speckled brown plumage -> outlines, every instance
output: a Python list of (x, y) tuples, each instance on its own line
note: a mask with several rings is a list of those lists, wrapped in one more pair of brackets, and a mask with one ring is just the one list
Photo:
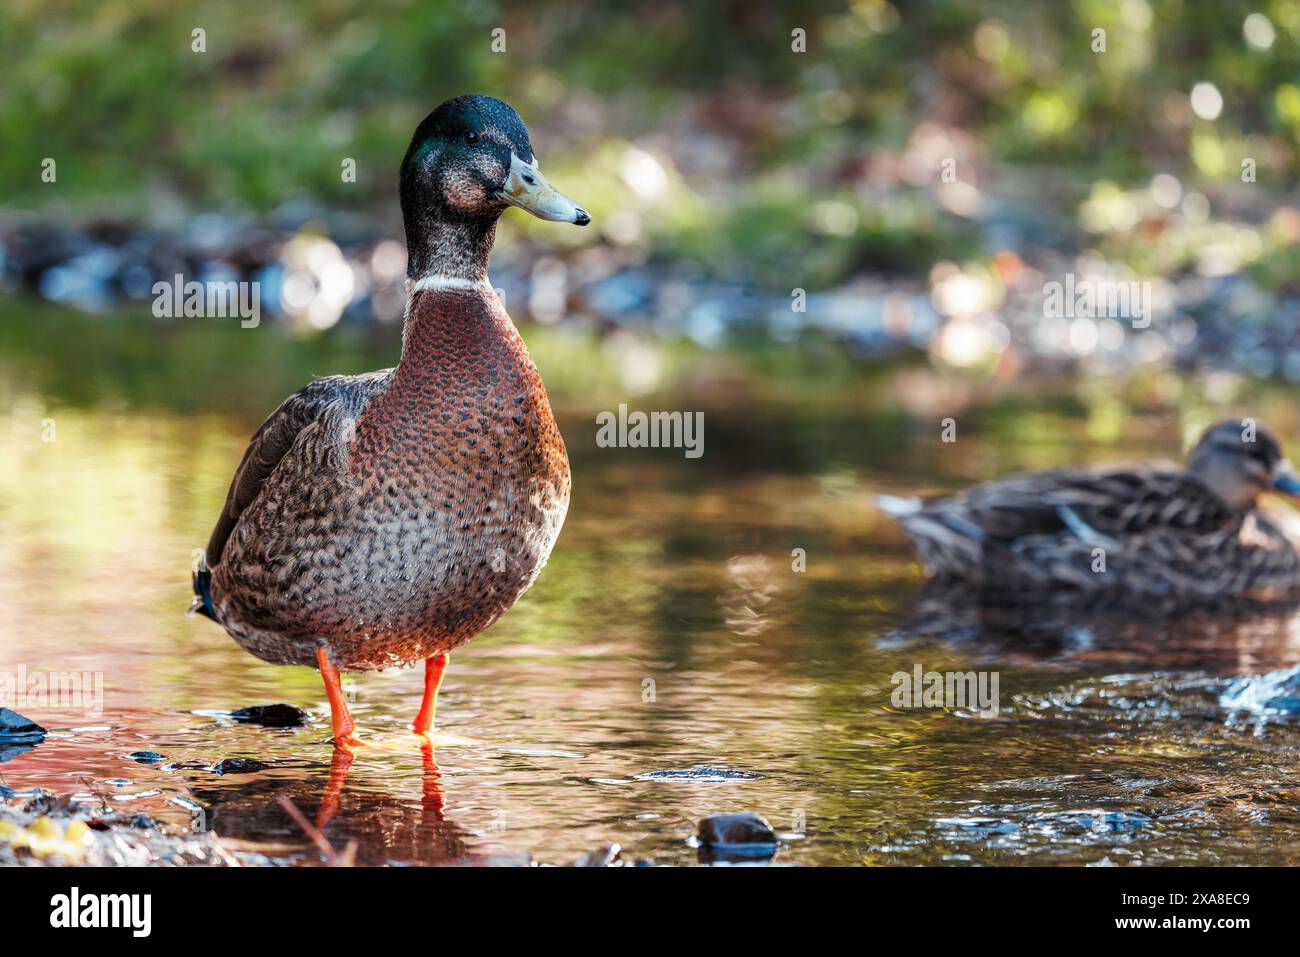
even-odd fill
[(232, 486), (231, 499), (207, 549), (216, 617), (243, 647), (271, 662), (312, 665), (317, 641), (324, 641), (340, 670), (377, 669), (416, 661), (456, 647), (490, 626), (530, 586), (547, 560), (567, 510), (570, 486), (567, 456), (537, 369), (495, 294), (485, 289), (418, 292), (410, 304), (401, 360), (396, 368), (362, 376), (319, 379), (291, 398), (258, 430)]
[(546, 219), (587, 225), (590, 214), (550, 186), (537, 168), (527, 130), (513, 108), (489, 96), (465, 96), (446, 101), (419, 125), (401, 168), (400, 191), (408, 248), (408, 298), (401, 359), (395, 368), (358, 376), (332, 376), (315, 381), (286, 400), (253, 435), (194, 579), (196, 610), (218, 621), (243, 647), (266, 661), (319, 667), (330, 699), (336, 742), (348, 748), (359, 744), (339, 686), (339, 670), (378, 669), (427, 659), (425, 698), (412, 730), (428, 735), (447, 653), (489, 627), (536, 580), (559, 534), (571, 493), (567, 456), (540, 377), (519, 334), (485, 278), (498, 217), (510, 205)]
[(1295, 479), (1274, 440), (1261, 430), (1251, 443), (1241, 442), (1242, 424), (1230, 420), (1206, 431), (1186, 468), (1175, 466), (1124, 466), (1034, 473), (1007, 478), (923, 504), (886, 498), (881, 504), (903, 524), (932, 574), (1022, 595), (1049, 589), (1067, 589), (1087, 593), (1119, 593), (1213, 603), (1218, 600), (1280, 602), (1300, 599), (1300, 528), (1294, 515), (1260, 508), (1255, 500), (1264, 490), (1279, 490)]

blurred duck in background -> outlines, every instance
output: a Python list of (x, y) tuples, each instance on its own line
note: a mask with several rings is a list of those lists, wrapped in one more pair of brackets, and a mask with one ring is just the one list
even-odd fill
[(969, 583), (1019, 600), (1049, 591), (1170, 598), (1200, 603), (1233, 602), (1281, 603), (1300, 600), (1300, 524), (1289, 515), (1260, 508), (1259, 497), (1269, 491), (1300, 498), (1300, 480), (1271, 434), (1248, 419), (1222, 421), (1203, 433), (1184, 466), (1159, 464), (1029, 473), (987, 483), (955, 495), (926, 502), (883, 495), (875, 499), (879, 508), (898, 519), (914, 542), (930, 574), (938, 578)]

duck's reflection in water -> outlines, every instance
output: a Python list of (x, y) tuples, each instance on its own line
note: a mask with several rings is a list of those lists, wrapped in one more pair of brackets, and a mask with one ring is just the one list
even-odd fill
[(1241, 605), (1181, 608), (1154, 602), (1101, 602), (1097, 596), (992, 596), (966, 586), (935, 580), (923, 587), (901, 626), (882, 638), (887, 644), (937, 638), (960, 646), (963, 651), (1029, 666), (1083, 668), (1088, 670), (1201, 671), (1220, 676), (1257, 673), (1300, 663), (1300, 608)]
[(194, 798), (209, 809), (209, 826), (226, 841), (247, 850), (277, 855), (301, 848), (304, 862), (316, 862), (321, 856), (309, 836), (280, 801), (285, 798), (316, 826), (337, 855), (353, 841), (356, 845), (355, 863), (362, 865), (473, 863), (473, 834), (446, 818), (442, 776), (430, 746), (421, 748), (421, 788), (418, 803), (392, 791), (391, 781), (380, 782), (355, 764), (354, 754), (336, 747), (328, 772), (304, 778), (257, 777), (244, 784), (195, 789)]

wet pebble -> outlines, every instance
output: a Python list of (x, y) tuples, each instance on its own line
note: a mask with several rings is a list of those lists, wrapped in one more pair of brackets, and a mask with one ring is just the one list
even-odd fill
[(231, 758), (223, 760), (212, 768), (213, 772), (219, 775), (228, 774), (241, 774), (258, 772), (267, 769), (269, 765), (256, 759), (238, 758)]
[(698, 839), (702, 849), (719, 858), (742, 857), (755, 858), (770, 857), (775, 854), (778, 847), (778, 839), (771, 825), (760, 815), (754, 812), (740, 812), (708, 816), (700, 821), (698, 827)]
[(46, 733), (45, 729), (19, 713), (7, 708), (0, 708), (0, 763), (6, 762), (31, 749), (44, 740)]
[(45, 737), (46, 730), (25, 716), (8, 708), (0, 707), (0, 742), (21, 743), (37, 743)]

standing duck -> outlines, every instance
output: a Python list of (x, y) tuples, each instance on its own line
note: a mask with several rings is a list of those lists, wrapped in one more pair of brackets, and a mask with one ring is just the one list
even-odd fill
[(1021, 596), (1038, 591), (1126, 594), (1211, 602), (1279, 602), (1300, 599), (1300, 532), (1294, 519), (1258, 508), (1258, 497), (1269, 490), (1300, 498), (1300, 479), (1283, 457), (1277, 441), (1251, 419), (1222, 421), (1203, 433), (1184, 468), (1174, 465), (1123, 466), (1031, 473), (991, 482), (952, 496), (928, 502), (879, 495), (877, 505), (899, 520), (912, 538), (931, 574)]
[(374, 670), (425, 661), (425, 695), (412, 729), (428, 741), (448, 653), (485, 630), (513, 605), (540, 574), (561, 529), (570, 496), (569, 461), (541, 379), (523, 341), (486, 277), (498, 218), (507, 206), (517, 206), (542, 219), (587, 225), (589, 214), (549, 185), (538, 169), (527, 129), (515, 110), (498, 99), (474, 94), (447, 100), (418, 125), (400, 171), (400, 198), (408, 247), (407, 302), (400, 360), (396, 367), (362, 375), (321, 377), (291, 396), (261, 425), (248, 445), (193, 581), (195, 610), (221, 624), (242, 647), (267, 662), (318, 667), (329, 698), (335, 742), (347, 749), (361, 743), (340, 687), (341, 670)]

